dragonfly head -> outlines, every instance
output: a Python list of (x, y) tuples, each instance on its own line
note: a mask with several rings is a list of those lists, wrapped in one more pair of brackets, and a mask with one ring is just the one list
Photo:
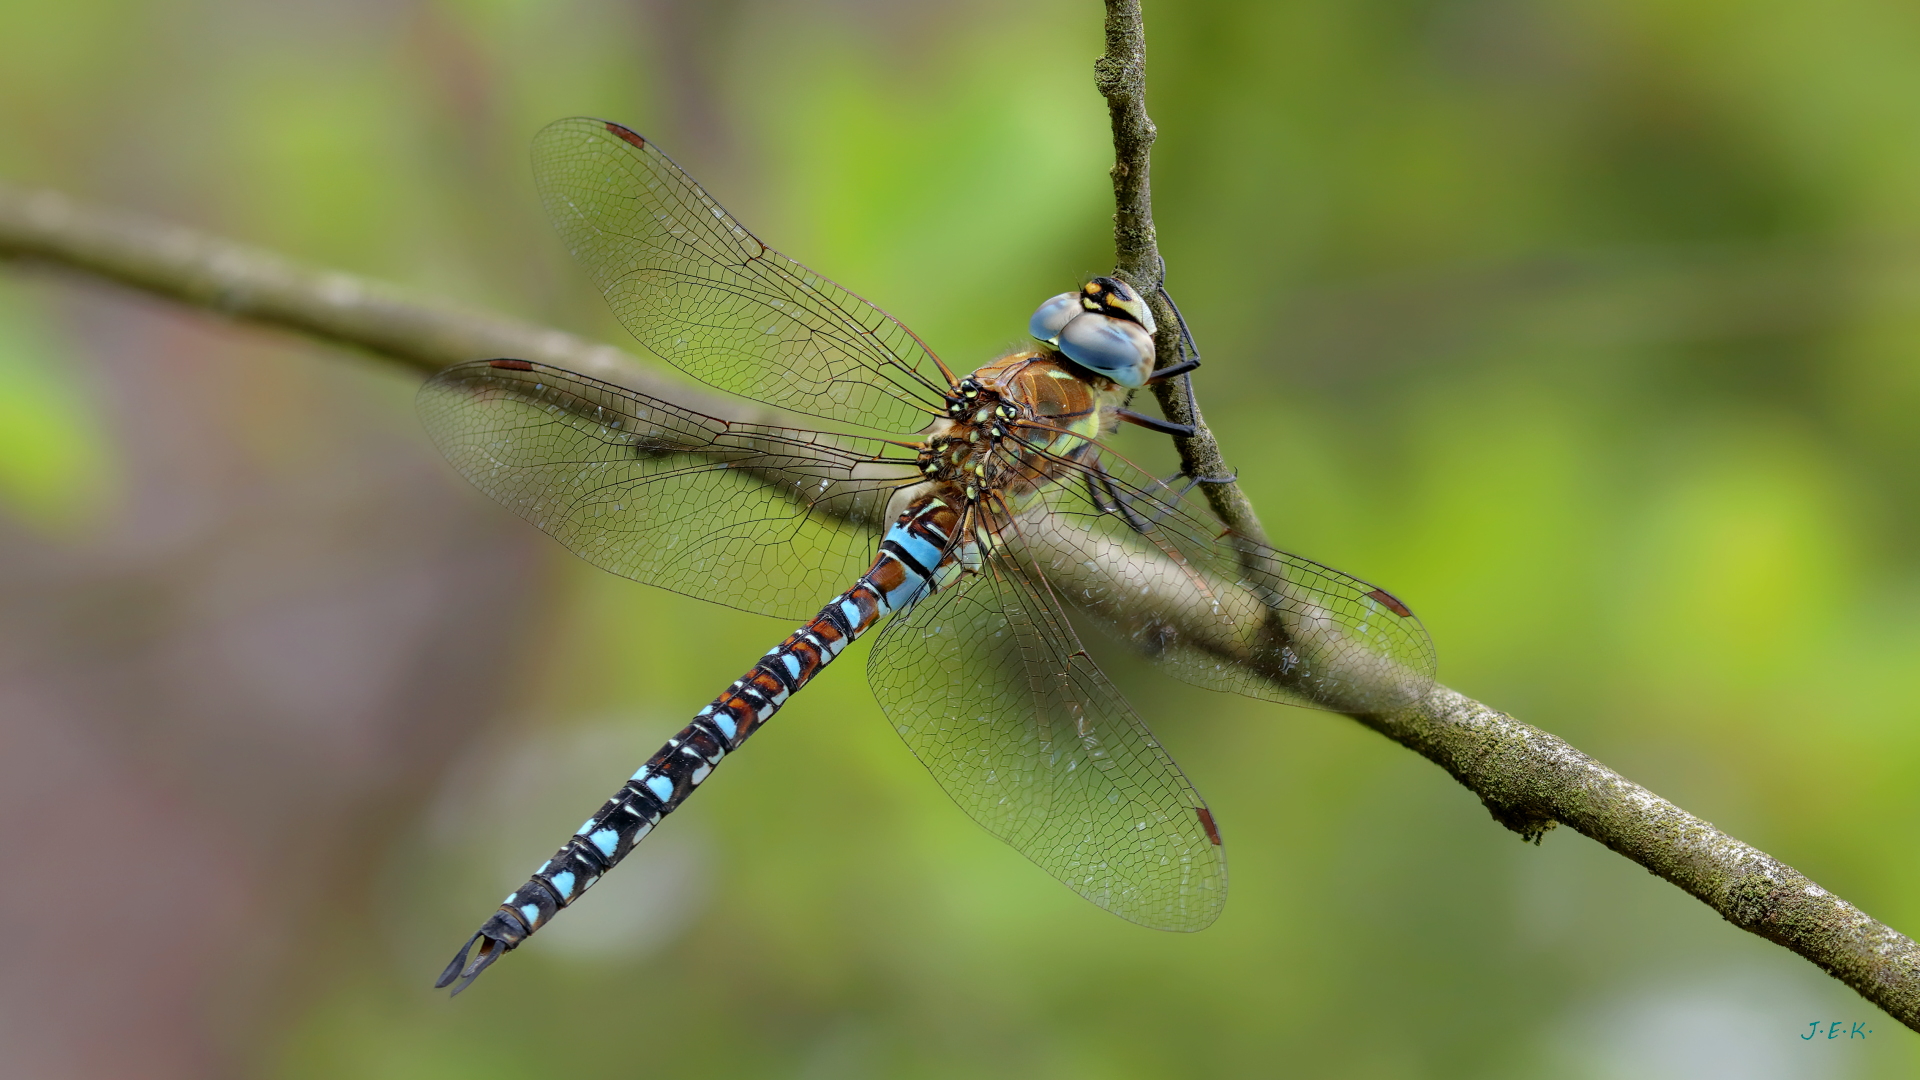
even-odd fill
[(1083, 310), (1130, 321), (1142, 328), (1149, 336), (1156, 332), (1156, 325), (1150, 309), (1144, 299), (1128, 283), (1112, 277), (1094, 277), (1083, 286), (1078, 298)]
[(1030, 320), (1030, 333), (1080, 366), (1130, 388), (1141, 387), (1154, 368), (1155, 352), (1152, 337), (1156, 324), (1145, 300), (1127, 283), (1107, 276), (1090, 279), (1078, 292), (1060, 294), (1043, 303)]

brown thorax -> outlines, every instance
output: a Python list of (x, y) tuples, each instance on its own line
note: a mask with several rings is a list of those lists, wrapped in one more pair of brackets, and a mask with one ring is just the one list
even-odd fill
[(993, 489), (1006, 463), (1000, 451), (1024, 412), (998, 389), (971, 376), (960, 381), (947, 399), (947, 415), (932, 426), (919, 454), (919, 469), (927, 479), (951, 485), (970, 503), (977, 502), (983, 493)]

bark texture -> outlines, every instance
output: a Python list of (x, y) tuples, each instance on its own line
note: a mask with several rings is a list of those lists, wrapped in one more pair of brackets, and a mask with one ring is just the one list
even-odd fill
[[(1806, 957), (1914, 1030), (1920, 1031), (1920, 947), (1778, 860), (1740, 841), (1617, 774), (1563, 741), (1444, 687), (1438, 687), (1413, 707), (1384, 715), (1356, 715), (1354, 719), (1432, 760), (1476, 794), (1499, 823), (1534, 842), (1556, 823), (1564, 823), (1699, 898), (1733, 924)], [(1096, 85), (1109, 106), (1113, 132), (1116, 272), (1150, 297), (1157, 321), (1158, 367), (1174, 363), (1180, 329), (1160, 285), (1164, 275), (1151, 212), (1150, 155), (1156, 131), (1145, 107), (1145, 35), (1140, 0), (1106, 0), (1106, 53), (1095, 63)], [(1154, 388), (1168, 419), (1198, 426), (1194, 436), (1176, 439), (1184, 470), (1193, 477), (1231, 477), (1185, 379), (1169, 379)], [(1234, 482), (1202, 485), (1216, 517), (1236, 535), (1266, 542), (1254, 509)]]

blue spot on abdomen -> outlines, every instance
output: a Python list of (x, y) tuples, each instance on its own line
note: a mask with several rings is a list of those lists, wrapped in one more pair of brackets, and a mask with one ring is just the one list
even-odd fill
[(895, 525), (887, 533), (885, 539), (892, 541), (913, 558), (921, 567), (930, 572), (937, 568), (941, 560), (941, 550), (927, 541), (915, 535), (905, 526)]

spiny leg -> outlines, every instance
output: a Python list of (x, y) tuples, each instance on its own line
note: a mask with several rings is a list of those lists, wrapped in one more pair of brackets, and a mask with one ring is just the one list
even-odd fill
[(1151, 523), (1141, 517), (1134, 509), (1126, 495), (1115, 488), (1112, 479), (1097, 455), (1088, 460), (1086, 470), (1083, 474), (1090, 502), (1102, 514), (1118, 514), (1134, 532), (1144, 534), (1151, 528)]
[(1116, 407), (1112, 411), (1120, 419), (1159, 433), (1179, 437), (1190, 437), (1196, 432), (1197, 426), (1188, 424), (1180, 424), (1139, 413), (1123, 407)]
[(1176, 376), (1186, 375), (1200, 366), (1200, 360), (1196, 358), (1190, 358), (1156, 370), (1146, 379), (1146, 385), (1154, 385)]
[[(1201, 366), (1201, 356), (1191, 331), (1180, 310), (1165, 286), (1167, 272), (1164, 257), (1159, 257), (1159, 279), (1154, 288), (1172, 312), (1179, 329), (1179, 336), (1176, 341), (1176, 359), (1174, 363), (1153, 372), (1146, 381), (1146, 385), (1152, 386), (1175, 377), (1183, 377), (1185, 393), (1197, 422), (1199, 411), (1191, 379), (1191, 372)], [(1197, 425), (1170, 425), (1177, 430), (1155, 429), (1179, 437), (1191, 436)]]
[(1201, 477), (1193, 476), (1184, 470), (1175, 472), (1166, 479), (1158, 482), (1159, 486), (1170, 488), (1175, 481), (1184, 478), (1187, 482), (1174, 498), (1175, 502), (1182, 499), (1196, 487), (1202, 484), (1218, 484), (1233, 483), (1237, 481), (1237, 474), (1231, 474), (1225, 477)]
[[(1173, 314), (1180, 331), (1177, 347), (1179, 359), (1173, 364), (1155, 371), (1147, 381), (1147, 385), (1153, 385), (1172, 377), (1185, 376), (1185, 388), (1197, 419), (1199, 411), (1192, 384), (1190, 373), (1201, 365), (1201, 355), (1191, 331), (1175, 301), (1165, 286), (1167, 272), (1164, 257), (1159, 257), (1159, 280), (1155, 288)], [(1198, 485), (1232, 483), (1237, 480), (1237, 475), (1222, 477), (1194, 477), (1183, 470), (1164, 481), (1162, 486), (1170, 486), (1174, 479), (1188, 476), (1189, 482), (1175, 499), (1182, 498)]]
[[(1167, 275), (1164, 257), (1159, 257), (1160, 274), (1155, 289), (1171, 310), (1180, 329), (1180, 336), (1176, 345), (1176, 363), (1155, 372), (1149, 379), (1149, 383), (1178, 375), (1186, 375), (1201, 365), (1201, 355), (1196, 342), (1180, 310), (1165, 286)], [(1190, 398), (1192, 394), (1191, 381), (1189, 377), (1186, 388)]]
[(1228, 483), (1236, 481), (1237, 476), (1218, 478), (1193, 477), (1182, 471), (1156, 483), (1157, 487), (1171, 491), (1175, 479), (1187, 478), (1187, 484), (1166, 498), (1134, 489), (1155, 507), (1150, 514), (1143, 516), (1136, 504), (1138, 500), (1122, 490), (1105, 468), (1100, 458), (1095, 454), (1085, 461), (1082, 476), (1089, 501), (1100, 514), (1119, 514), (1132, 530), (1143, 535), (1175, 512), (1180, 501), (1196, 486), (1206, 483)]

